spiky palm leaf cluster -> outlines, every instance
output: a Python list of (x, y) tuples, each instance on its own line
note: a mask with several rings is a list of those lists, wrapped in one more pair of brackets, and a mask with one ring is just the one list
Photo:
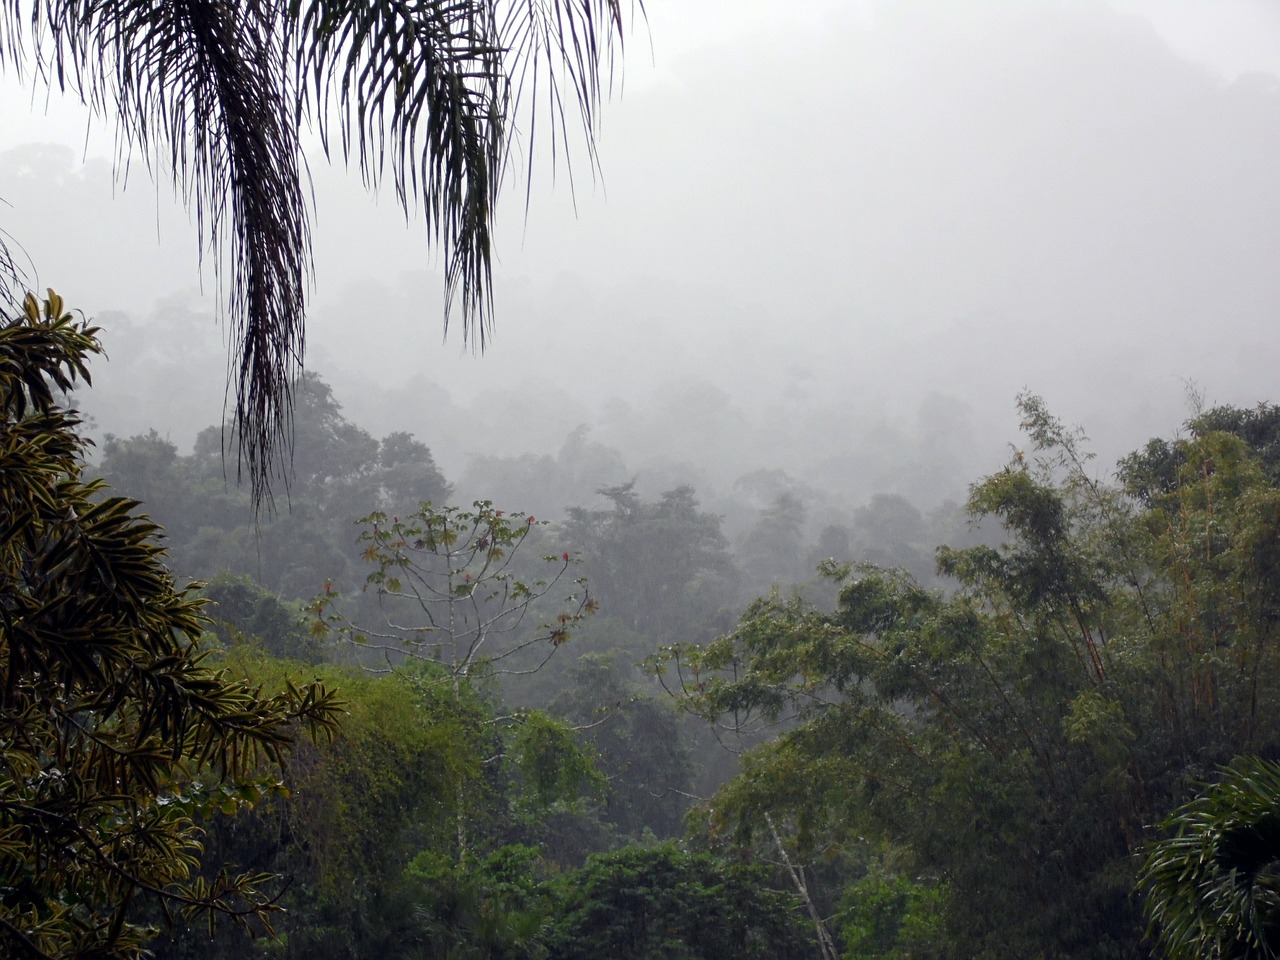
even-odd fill
[(0, 63), (75, 92), (107, 117), (119, 117), (122, 156), (137, 147), (153, 164), (172, 171), (223, 281), (235, 345), (227, 390), (234, 393), (237, 446), (260, 502), (291, 426), (291, 385), (301, 369), (310, 260), (308, 204), (300, 131), (305, 123), (319, 130), (326, 150), (357, 164), (371, 186), (389, 177), (404, 209), (420, 208), (446, 270), (446, 308), (460, 298), (464, 335), (476, 334), (483, 349), (491, 321), (491, 227), (518, 106), (526, 98), (548, 114), (553, 142), (568, 148), (567, 114), (580, 117), (592, 161), (596, 114), (623, 30), (622, 0), (0, 0)]
[(1173, 834), (1150, 845), (1139, 885), (1147, 892), (1146, 914), (1165, 956), (1171, 960), (1272, 960), (1280, 955), (1280, 766), (1247, 755), (1236, 760), (1224, 772), (1224, 779), (1175, 812), (1161, 827)]

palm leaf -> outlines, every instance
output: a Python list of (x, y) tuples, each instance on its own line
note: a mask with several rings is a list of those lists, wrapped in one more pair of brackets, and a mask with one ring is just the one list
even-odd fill
[(46, 0), (32, 10), (33, 36), (49, 38), (36, 56), (99, 111), (119, 117), (123, 155), (138, 147), (152, 165), (171, 171), (207, 245), (224, 292), (235, 346), (228, 384), (234, 396), (237, 444), (258, 501), (263, 497), (280, 441), (291, 436), (291, 385), (301, 368), (310, 241), (292, 78), (279, 26), (285, 11), (274, 1), (167, 0)]
[(1147, 894), (1146, 912), (1151, 928), (1170, 960), (1192, 960), (1203, 957), (1237, 958), (1241, 960), (1273, 960), (1280, 952), (1280, 766), (1254, 757), (1240, 757), (1225, 769), (1223, 779), (1197, 798), (1180, 808), (1161, 826), (1172, 834), (1150, 845), (1139, 883)]
[(259, 504), (270, 493), (269, 480), (291, 442), (292, 386), (302, 366), (310, 236), (299, 132), (304, 121), (317, 125), (327, 153), (333, 145), (373, 186), (389, 178), (404, 209), (423, 211), (431, 240), (442, 253), (446, 280), (445, 327), (454, 301), (460, 300), (464, 339), (474, 334), (484, 349), (492, 320), (492, 222), (517, 119), (529, 112), (528, 151), (533, 153), (539, 111), (549, 114), (553, 157), (570, 146), (566, 113), (576, 110), (593, 170), (597, 108), (612, 82), (614, 47), (623, 32), (622, 0), (0, 0), (0, 67), (33, 64), (41, 77), (73, 90), (104, 115), (120, 117), (122, 162), (137, 147), (152, 166), (171, 171), (196, 220), (225, 294), (235, 344), (227, 389), (234, 391), (235, 443)]

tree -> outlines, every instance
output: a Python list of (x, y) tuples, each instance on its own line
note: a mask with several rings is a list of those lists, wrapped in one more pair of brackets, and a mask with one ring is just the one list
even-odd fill
[[(68, 0), (10, 0), (0, 5), (0, 65), (55, 83), (119, 122), (124, 146), (140, 148), (157, 167), (170, 168), (220, 266), (225, 251), (226, 304), (234, 334), (237, 444), (259, 503), (292, 415), (290, 385), (301, 368), (310, 263), (310, 230), (300, 130), (318, 126), (327, 153), (337, 144), (344, 159), (357, 162), (367, 183), (390, 180), (403, 207), (419, 204), (432, 239), (443, 251), (448, 305), (460, 293), (464, 331), (475, 329), (483, 348), (491, 312), (491, 228), (522, 94), (542, 99), (553, 141), (568, 149), (566, 105), (579, 113), (591, 162), (596, 113), (623, 24), (622, 0), (461, 0), (404, 4), (381, 0), (309, 0), (293, 4), (270, 0), (192, 0), (160, 5), (110, 0), (86, 5)], [(18, 273), (6, 251), (0, 248), (0, 278)]]
[(653, 645), (702, 639), (713, 636), (719, 625), (731, 622), (725, 613), (736, 600), (740, 575), (729, 553), (719, 517), (701, 510), (693, 488), (684, 485), (666, 492), (656, 501), (645, 501), (634, 491), (635, 481), (598, 491), (612, 503), (609, 509), (570, 508), (565, 526), (566, 537), (587, 559), (587, 573), (607, 614), (620, 620), (627, 629), (645, 635)]
[(437, 466), (429, 448), (405, 431), (396, 431), (384, 437), (380, 443), (379, 458), (380, 471), (378, 475), (380, 499), (385, 509), (408, 512), (425, 501), (441, 503), (446, 501), (453, 489)]
[(549, 960), (585, 960), (606, 956), (620, 960), (753, 960), (786, 960), (812, 955), (803, 938), (794, 899), (767, 888), (762, 868), (721, 862), (708, 853), (687, 854), (669, 843), (648, 848), (632, 847), (592, 857), (584, 867), (566, 876), (556, 892), (557, 907), (547, 940)]
[(211, 629), (224, 645), (235, 646), (245, 642), (259, 647), (274, 657), (313, 664), (321, 662), (324, 651), (319, 639), (308, 628), (302, 604), (283, 601), (246, 576), (223, 572), (204, 584), (202, 593), (211, 602)]
[(1222, 957), (1237, 960), (1270, 960), (1280, 955), (1280, 767), (1255, 757), (1240, 757), (1227, 767), (1221, 780), (1173, 813), (1161, 826), (1171, 835), (1150, 845), (1139, 883), (1147, 894), (1146, 915), (1167, 960), (1205, 960)]
[[(407, 658), (420, 663), (420, 682), (449, 690), (457, 704), (478, 696), (477, 692), (498, 673), (536, 673), (569, 640), (572, 630), (596, 609), (584, 578), (576, 578), (551, 619), (526, 622), (539, 603), (561, 584), (576, 561), (568, 551), (542, 557), (546, 578), (522, 577), (516, 562), (538, 521), (532, 516), (501, 511), (481, 500), (470, 511), (451, 507), (436, 508), (426, 501), (404, 519), (377, 511), (360, 521), (366, 528), (359, 537), (366, 561), (374, 568), (366, 580), (366, 591), (376, 596), (379, 622), (359, 625), (344, 613), (330, 584), (314, 604), (314, 628), (319, 635), (335, 627), (345, 639), (381, 655), (387, 669)], [(488, 759), (510, 758), (523, 777), (535, 807), (546, 807), (564, 798), (576, 798), (580, 787), (595, 785), (598, 778), (589, 760), (577, 749), (568, 726), (536, 711), (516, 711), (512, 716), (487, 721), (488, 726), (512, 729)], [(456, 777), (456, 858), (461, 861), (471, 855), (467, 806), (478, 777)]]
[(903, 874), (879, 869), (873, 863), (867, 874), (846, 889), (841, 905), (840, 933), (845, 945), (844, 957), (849, 960), (925, 960), (942, 952), (938, 945), (941, 940), (941, 909), (945, 901), (945, 888), (915, 881)]
[[(953, 581), (948, 593), (925, 590), (906, 573), (830, 565), (842, 589), (831, 613), (779, 596), (753, 602), (734, 632), (704, 647), (670, 650), (665, 668), (691, 708), (727, 727), (783, 731), (743, 757), (743, 771), (708, 804), (708, 828), (741, 843), (781, 847), (812, 869), (843, 856), (852, 867), (832, 881), (857, 891), (868, 848), (894, 851), (893, 867), (878, 893), (872, 884), (861, 889), (891, 907), (888, 925), (864, 909), (857, 950), (892, 956), (905, 917), (927, 918), (941, 956), (1146, 957), (1134, 884), (1146, 831), (1186, 799), (1191, 786), (1240, 753), (1274, 756), (1280, 747), (1280, 496), (1259, 453), (1237, 435), (1209, 430), (1181, 445), (1169, 482), (1135, 495), (1132, 474), (1108, 485), (1091, 473), (1080, 439), (1029, 396), (1020, 403), (1031, 448), (972, 488), (969, 511), (1003, 526), (1005, 544), (938, 550), (939, 569)], [(911, 893), (895, 907), (893, 889)]]
[(809, 572), (803, 562), (803, 531), (807, 512), (803, 501), (793, 492), (784, 489), (761, 513), (757, 521), (741, 538), (738, 548), (738, 555), (745, 574), (756, 588), (771, 584), (790, 584), (802, 580)]
[[(496, 671), (538, 669), (568, 640), (572, 629), (597, 608), (582, 577), (572, 579), (571, 591), (551, 621), (525, 622), (538, 603), (562, 582), (576, 561), (568, 551), (540, 558), (548, 576), (523, 578), (516, 564), (523, 546), (539, 522), (532, 516), (495, 509), (489, 501), (477, 501), (471, 510), (423, 504), (403, 518), (376, 511), (358, 522), (365, 527), (358, 538), (366, 562), (374, 568), (366, 579), (365, 590), (377, 598), (380, 623), (358, 624), (344, 614), (331, 584), (315, 602), (315, 630), (322, 633), (336, 626), (344, 638), (382, 653), (390, 663), (407, 657), (439, 663), (454, 686), (470, 678), (484, 679)], [(523, 654), (532, 654), (532, 664), (520, 659)]]
[(1191, 437), (1171, 441), (1159, 438), (1153, 439), (1142, 449), (1125, 457), (1121, 464), (1129, 493), (1144, 502), (1149, 502), (1162, 494), (1166, 495), (1176, 488), (1179, 467), (1186, 465), (1188, 446), (1193, 440), (1214, 432), (1227, 433), (1243, 440), (1273, 483), (1280, 479), (1280, 406), (1261, 403), (1250, 409), (1222, 406), (1199, 412), (1183, 425)]
[[(496, 695), (470, 685), (456, 690), (436, 663), (413, 662), (388, 675), (328, 664), (316, 666), (318, 676), (341, 687), (347, 710), (333, 741), (297, 744), (284, 775), (287, 789), (235, 817), (208, 822), (205, 838), (210, 860), (229, 860), (290, 878), (286, 913), (274, 923), (279, 939), (254, 945), (244, 931), (225, 924), (213, 938), (176, 934), (152, 944), (160, 960), (217, 960), (255, 956), (324, 960), (410, 955), (416, 957), (507, 956), (484, 952), (509, 934), (519, 941), (521, 903), (504, 903), (505, 877), (531, 889), (539, 881), (507, 845), (535, 843), (578, 797), (602, 780), (562, 726), (535, 714), (524, 714), (518, 724)], [(268, 686), (282, 682), (297, 665), (272, 658), (252, 639), (229, 650), (224, 663), (236, 673)], [(555, 874), (585, 858), (554, 862), (544, 847), (535, 859)]]
[(15, 958), (140, 958), (150, 934), (143, 910), (188, 922), (195, 917), (266, 923), (276, 904), (267, 873), (218, 870), (203, 876), (200, 819), (234, 812), (270, 792), (299, 725), (315, 735), (333, 733), (341, 705), (322, 684), (292, 685), (275, 696), (208, 666), (199, 648), (203, 602), (188, 589), (178, 589), (163, 563), (158, 528), (136, 510), (137, 504), (81, 477), (85, 441), (77, 433), (78, 417), (56, 404), (56, 394), (88, 379), (87, 356), (99, 352), (95, 328), (75, 322), (52, 292), (43, 304), (28, 294), (21, 315), (0, 325), (0, 704), (0, 952)]

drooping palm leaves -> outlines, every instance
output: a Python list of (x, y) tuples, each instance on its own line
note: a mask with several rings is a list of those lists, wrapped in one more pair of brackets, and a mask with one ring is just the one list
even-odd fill
[(291, 419), (291, 385), (301, 368), (310, 259), (309, 214), (299, 133), (305, 123), (319, 129), (326, 150), (356, 164), (370, 185), (390, 179), (402, 205), (423, 210), (430, 237), (443, 255), (447, 307), (460, 298), (463, 328), (484, 346), (492, 317), (491, 224), (521, 102), (534, 104), (526, 147), (531, 151), (538, 108), (548, 117), (557, 155), (570, 146), (566, 115), (577, 113), (592, 163), (595, 120), (624, 28), (622, 0), (0, 0), (0, 68), (32, 68), (30, 75), (76, 92), (105, 116), (119, 118), (122, 152), (136, 147), (154, 164), (172, 172), (220, 271), (236, 345), (229, 380), (234, 387), (237, 446), (259, 501), (265, 494)]

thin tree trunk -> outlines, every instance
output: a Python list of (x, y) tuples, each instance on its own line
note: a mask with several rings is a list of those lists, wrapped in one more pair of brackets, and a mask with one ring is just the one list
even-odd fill
[(770, 815), (766, 813), (765, 818), (782, 861), (806, 907), (814, 927), (823, 960), (839, 960), (839, 956), (825, 923), (811, 897), (801, 871), (795, 867), (786, 851), (783, 843)]

